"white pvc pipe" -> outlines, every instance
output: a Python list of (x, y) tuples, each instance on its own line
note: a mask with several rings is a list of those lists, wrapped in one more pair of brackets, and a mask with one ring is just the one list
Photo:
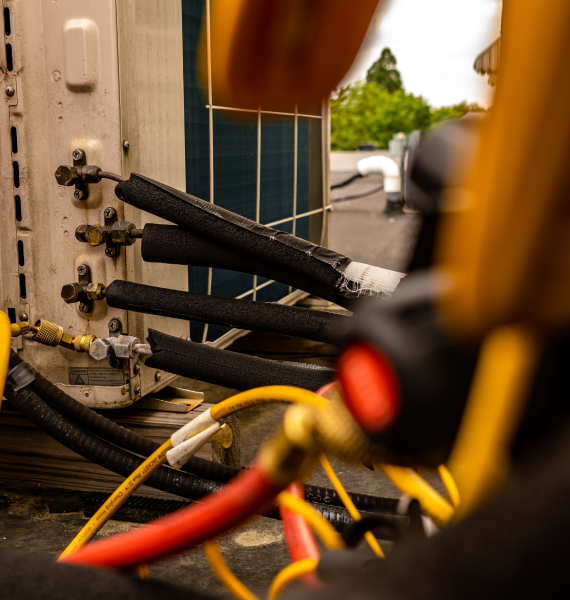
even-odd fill
[(361, 176), (365, 176), (375, 174), (381, 174), (384, 178), (384, 190), (386, 193), (401, 192), (401, 186), (400, 170), (397, 163), (391, 157), (380, 155), (360, 159), (357, 164), (358, 171)]

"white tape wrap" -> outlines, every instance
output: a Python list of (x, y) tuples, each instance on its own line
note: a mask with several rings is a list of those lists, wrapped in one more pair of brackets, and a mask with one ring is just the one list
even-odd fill
[(211, 417), (210, 413), (211, 409), (208, 410), (189, 422), (173, 434), (171, 438), (172, 443), (175, 447), (197, 434), (197, 433), (218, 422)]
[(179, 469), (215, 435), (223, 426), (216, 420), (213, 425), (202, 431), (186, 441), (176, 446), (167, 452), (166, 457), (169, 464), (175, 469)]
[(339, 290), (344, 291), (348, 291), (357, 296), (365, 295), (386, 298), (390, 297), (396, 289), (400, 281), (406, 274), (389, 270), (353, 261), (345, 269)]

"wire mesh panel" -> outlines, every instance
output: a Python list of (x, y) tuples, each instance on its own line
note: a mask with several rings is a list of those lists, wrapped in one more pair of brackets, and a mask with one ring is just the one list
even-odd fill
[[(210, 3), (220, 0), (182, 0), (187, 192), (251, 219), (320, 244), (324, 242), (324, 213), (328, 208), (323, 183), (323, 114), (302, 114), (293, 106), (290, 113), (277, 113), (258, 108), (227, 107), (216, 104), (209, 80), (207, 90), (201, 89), (197, 80), (198, 46), (203, 22), (209, 23)], [(271, 302), (282, 301), (293, 291), (289, 286), (263, 278), (227, 270), (189, 267), (189, 289), (194, 292)], [(226, 327), (191, 322), (191, 339), (195, 341), (215, 341), (230, 330)], [(208, 47), (208, 54), (215, 51), (215, 47)], [(206, 44), (211, 45), (207, 29)]]

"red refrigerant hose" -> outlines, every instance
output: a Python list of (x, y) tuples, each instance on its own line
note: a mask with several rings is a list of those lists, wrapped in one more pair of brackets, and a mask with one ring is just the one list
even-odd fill
[(197, 545), (212, 537), (216, 537), (242, 523), (273, 499), (284, 487), (275, 483), (269, 477), (257, 464), (252, 469), (244, 471), (220, 491), (208, 496), (199, 504), (194, 504), (173, 514), (154, 521), (150, 526), (95, 542), (63, 558), (61, 562), (75, 565), (94, 566), (122, 569), (134, 568), (140, 565), (162, 559)]
[[(310, 558), (319, 560), (320, 556), (320, 552), (314, 536), (310, 528), (304, 519), (299, 515), (292, 512), (280, 505), (279, 509), (285, 537), (292, 562)], [(304, 495), (302, 487), (298, 481), (288, 486), (287, 491), (297, 498), (304, 499)], [(320, 583), (318, 577), (313, 573), (303, 577), (301, 581), (308, 587), (312, 588), (317, 587)]]

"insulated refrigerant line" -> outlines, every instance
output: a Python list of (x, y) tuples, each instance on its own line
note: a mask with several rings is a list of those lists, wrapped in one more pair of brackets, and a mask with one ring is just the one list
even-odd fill
[(125, 310), (214, 324), (243, 329), (290, 336), (341, 346), (352, 319), (348, 316), (272, 303), (259, 302), (248, 300), (211, 296), (138, 284), (125, 281), (115, 280), (106, 289), (106, 299), (109, 306)]
[(291, 273), (303, 273), (307, 278), (320, 282), (339, 305), (361, 296), (390, 297), (404, 274), (352, 261), (349, 257), (281, 231), (268, 227), (138, 174), (132, 174), (128, 180), (120, 182), (115, 188), (115, 193), (120, 200), (177, 224), (185, 229), (199, 234), (242, 254), (263, 260), (267, 264)]
[(315, 391), (334, 380), (335, 371), (329, 368), (312, 364), (274, 361), (240, 354), (232, 351), (218, 349), (211, 346), (181, 339), (151, 329), (147, 339), (150, 344), (153, 355), (144, 363), (149, 367), (233, 389), (242, 390), (271, 385), (289, 385)]

